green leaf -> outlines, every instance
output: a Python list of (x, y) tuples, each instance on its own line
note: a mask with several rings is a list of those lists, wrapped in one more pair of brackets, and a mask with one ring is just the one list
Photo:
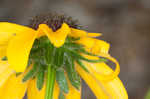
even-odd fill
[(22, 80), (24, 82), (25, 82), (31, 78), (34, 77), (35, 74), (37, 70), (37, 64), (34, 64), (32, 69), (26, 74)]
[(89, 73), (88, 69), (87, 69), (83, 63), (79, 60), (77, 58), (76, 62), (80, 65), (79, 66), (85, 70), (85, 71)]
[(42, 68), (41, 67), (37, 75), (37, 83), (36, 81), (37, 85), (38, 90), (41, 90), (43, 88), (44, 82), (44, 69)]
[(73, 58), (69, 55), (67, 55), (66, 60), (67, 58), (66, 63), (65, 67), (66, 65), (66, 69), (68, 76), (68, 77), (71, 83), (75, 88), (79, 90), (81, 82), (80, 84), (80, 77), (77, 73), (74, 66), (74, 62)]
[(59, 96), (59, 98), (57, 99), (65, 99), (65, 97), (62, 91), (60, 91)]
[(144, 99), (150, 99), (150, 89), (149, 89)]
[(65, 93), (68, 93), (69, 91), (69, 89), (66, 77), (65, 78), (64, 70), (57, 70), (56, 73), (56, 79), (58, 83), (61, 90), (62, 91)]

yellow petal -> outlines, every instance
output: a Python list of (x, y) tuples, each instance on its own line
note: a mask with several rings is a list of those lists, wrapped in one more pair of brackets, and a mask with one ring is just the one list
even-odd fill
[[(94, 38), (94, 42), (95, 42), (92, 48), (91, 47), (91, 52), (98, 55), (102, 57), (104, 57), (113, 62), (116, 64), (116, 68), (114, 72), (108, 75), (105, 75), (100, 72), (102, 71), (98, 71), (96, 67), (92, 65), (97, 65), (101, 66), (99, 64), (101, 63), (92, 64), (88, 64), (90, 65), (92, 66), (88, 66), (89, 70), (91, 70), (96, 71), (94, 73), (100, 74), (96, 76), (98, 79), (105, 80), (109, 80), (114, 79), (114, 77), (118, 76), (118, 75), (120, 71), (120, 67), (118, 62), (116, 61), (118, 60), (116, 60), (108, 54), (110, 46), (109, 43), (106, 42), (101, 40), (95, 39)], [(86, 57), (91, 59), (95, 57), (87, 56), (89, 55), (85, 56)]]
[(2, 87), (2, 86), (7, 80), (12, 73), (14, 73), (14, 71), (13, 70), (9, 68), (9, 66), (8, 62), (4, 61), (0, 61), (0, 87)]
[(5, 57), (3, 56), (7, 56), (6, 55), (7, 44), (0, 44), (0, 58)]
[(78, 90), (74, 87), (72, 86), (69, 80), (68, 79), (69, 91), (66, 95), (65, 93), (65, 99), (81, 99), (81, 87), (80, 90)]
[(90, 49), (94, 46), (95, 42), (95, 39), (87, 37), (81, 37), (80, 40), (79, 39), (76, 43), (83, 45), (88, 49)]
[(1, 99), (22, 99), (24, 97), (27, 87), (28, 82), (23, 83), (22, 80), (22, 79), (24, 76), (24, 74), (22, 74), (16, 77), (16, 74), (12, 74), (5, 83), (0, 89), (0, 95)]
[(81, 37), (83, 38), (79, 38), (81, 39), (76, 42), (77, 43), (83, 45), (84, 45), (86, 50), (92, 53), (96, 54), (103, 53), (107, 54), (109, 51), (110, 46), (109, 43), (105, 42), (106, 41), (95, 39), (96, 38), (85, 37)]
[(103, 53), (106, 54), (109, 52), (110, 47), (109, 43), (106, 42), (102, 40), (94, 39), (95, 41), (94, 46), (93, 44), (92, 51), (91, 52), (95, 54)]
[[(48, 28), (46, 24), (46, 27), (44, 23), (44, 25), (42, 24), (40, 24), (38, 29), (37, 30), (38, 33), (37, 38), (39, 38), (46, 35), (43, 31), (43, 28), (47, 29)], [(47, 31), (49, 31), (53, 32), (52, 31), (51, 29), (49, 30)], [(41, 29), (41, 27), (42, 27), (42, 28)]]
[(54, 44), (55, 47), (61, 47), (64, 43), (67, 36), (70, 32), (70, 30), (69, 26), (65, 23), (63, 23), (60, 29), (59, 29), (55, 32), (53, 32), (51, 28), (50, 28), (45, 24), (41, 24), (39, 25), (39, 29), (43, 31), (48, 37), (52, 44)]
[(79, 37), (83, 37), (87, 36), (87, 32), (86, 31), (73, 28), (71, 28), (71, 33), (70, 31), (69, 36), (77, 38)]
[(23, 72), (26, 68), (28, 60), (28, 59), (30, 52), (31, 49), (35, 39), (36, 39), (37, 32), (33, 30), (29, 31), (24, 31), (21, 33), (17, 35), (11, 39), (8, 45), (7, 51), (8, 63), (9, 63), (11, 68), (15, 70), (17, 71), (15, 72)]
[[(46, 85), (45, 82), (43, 88), (39, 91), (36, 86), (36, 79), (32, 79), (29, 83), (27, 93), (28, 99), (44, 99), (45, 97), (45, 91)], [(54, 98), (52, 99), (58, 99), (59, 93), (59, 88), (57, 83), (55, 83), (54, 88), (53, 96)]]
[[(77, 66), (77, 68), (76, 68), (81, 77), (82, 77), (92, 90), (96, 96), (97, 98), (98, 99), (128, 99), (128, 96), (126, 91), (122, 83), (118, 77), (116, 77), (112, 80), (108, 81), (109, 82), (99, 80), (95, 77), (92, 75), (84, 71), (81, 67)], [(100, 70), (106, 75), (112, 73), (112, 70), (106, 65), (104, 65), (103, 62), (101, 66), (96, 65), (98, 66), (96, 68)]]
[[(105, 81), (97, 80), (102, 83), (102, 84), (105, 88), (109, 94), (109, 95), (111, 98), (112, 99), (128, 99), (128, 96), (125, 88), (124, 87), (124, 86), (118, 77), (116, 77), (112, 80), (107, 82)], [(100, 65), (102, 66), (98, 66), (98, 64), (96, 68), (100, 70), (102, 70), (100, 71), (104, 73), (102, 74), (107, 74), (105, 75), (110, 74), (114, 71), (105, 64)]]
[(90, 37), (97, 37), (103, 35), (100, 33), (88, 33), (87, 36)]
[(20, 25), (19, 25), (12, 23), (4, 22), (0, 22), (0, 44), (3, 42), (7, 42), (11, 37), (18, 34), (19, 33), (21, 33), (25, 31), (29, 31), (33, 29)]
[(26, 31), (33, 30), (29, 28), (24, 26), (19, 25), (12, 23), (4, 22), (0, 22), (0, 57), (6, 56), (6, 50), (8, 43), (8, 42), (11, 38), (19, 33), (23, 33), (21, 32)]
[(98, 99), (108, 99), (108, 93), (106, 93), (106, 89), (105, 91), (101, 83), (97, 81), (94, 77), (85, 71), (78, 65), (76, 65), (76, 69), (79, 74), (88, 85), (94, 93), (97, 98)]
[[(91, 63), (83, 61), (83, 62), (87, 68), (91, 73), (93, 75), (98, 79), (100, 80), (107, 81), (111, 80), (118, 76), (120, 71), (120, 66), (118, 62), (116, 61), (118, 60), (116, 60), (108, 54), (101, 54), (98, 56), (104, 57), (109, 60), (115, 63), (116, 66), (115, 71), (111, 72), (111, 73), (106, 75), (105, 73), (104, 75), (102, 70), (97, 68), (98, 67), (100, 67), (107, 64), (104, 63)], [(85, 55), (83, 56), (89, 59), (95, 59), (99, 57)]]

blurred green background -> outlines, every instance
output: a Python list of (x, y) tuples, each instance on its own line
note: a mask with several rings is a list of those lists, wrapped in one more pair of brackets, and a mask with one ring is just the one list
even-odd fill
[[(30, 19), (34, 16), (41, 13), (53, 12), (62, 13), (69, 15), (79, 20), (82, 25), (86, 26), (86, 29), (90, 32), (100, 32), (104, 35), (99, 38), (105, 40), (111, 44), (111, 49), (110, 53), (120, 62), (121, 68), (120, 78), (123, 82), (127, 90), (129, 95), (129, 99), (143, 99), (147, 92), (150, 85), (150, 71), (149, 73), (150, 68), (149, 64), (150, 64), (150, 11), (150, 0), (0, 0), (0, 21), (6, 21), (13, 22), (24, 25), (28, 24)], [(83, 96), (82, 94), (83, 99), (96, 99), (87, 86), (83, 84), (84, 89), (83, 90)]]

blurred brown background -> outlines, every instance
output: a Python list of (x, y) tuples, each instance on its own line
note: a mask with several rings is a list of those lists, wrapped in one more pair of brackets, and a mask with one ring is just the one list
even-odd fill
[[(29, 21), (32, 17), (40, 13), (53, 12), (64, 13), (68, 15), (72, 16), (76, 19), (78, 19), (82, 25), (88, 26), (87, 30), (93, 32), (102, 32), (104, 36), (100, 38), (105, 40), (112, 44), (110, 53), (119, 60), (121, 67), (120, 79), (122, 80), (127, 90), (129, 95), (129, 99), (144, 99), (144, 96), (148, 89), (150, 85), (150, 71), (149, 73), (150, 68), (149, 64), (150, 64), (150, 34), (150, 0), (0, 0), (0, 21), (6, 21), (13, 22), (24, 25), (27, 25)], [(84, 86), (82, 98), (85, 99), (96, 99), (91, 93), (85, 84)]]

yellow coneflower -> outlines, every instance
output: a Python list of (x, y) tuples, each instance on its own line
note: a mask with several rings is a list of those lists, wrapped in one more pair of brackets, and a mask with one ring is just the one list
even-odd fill
[[(51, 14), (44, 15), (36, 16), (31, 22), (29, 27), (6, 22), (0, 22), (0, 99), (22, 99), (27, 91), (27, 99), (81, 99), (81, 77), (91, 89), (97, 98), (98, 99), (127, 99), (128, 96), (124, 87), (118, 76), (120, 69), (118, 62), (108, 54), (110, 45), (107, 42), (93, 38), (102, 35), (99, 33), (89, 33), (79, 28), (80, 27), (71, 17), (67, 17), (63, 15)], [(116, 69), (112, 70), (106, 63), (108, 59), (116, 64)]]

